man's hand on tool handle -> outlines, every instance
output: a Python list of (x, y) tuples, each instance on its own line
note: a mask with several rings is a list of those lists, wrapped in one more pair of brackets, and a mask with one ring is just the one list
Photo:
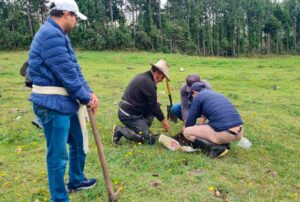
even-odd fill
[(87, 108), (88, 110), (92, 110), (93, 114), (94, 112), (94, 115), (97, 110), (99, 106), (99, 100), (97, 96), (95, 96), (97, 95), (93, 93), (92, 95), (91, 93), (91, 98), (89, 103), (87, 104)]

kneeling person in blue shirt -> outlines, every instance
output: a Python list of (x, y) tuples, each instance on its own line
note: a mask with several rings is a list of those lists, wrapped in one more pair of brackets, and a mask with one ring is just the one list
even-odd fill
[[(204, 85), (196, 81), (191, 87), (191, 92), (190, 99), (192, 100), (188, 115), (183, 133), (185, 138), (193, 142), (193, 147), (198, 148), (207, 153), (210, 157), (215, 158), (223, 156), (228, 152), (229, 147), (229, 143), (240, 139), (243, 135), (243, 122), (238, 112), (231, 102), (223, 95), (217, 92), (210, 90), (206, 90)], [(195, 125), (198, 117), (205, 117), (208, 121), (207, 123), (203, 122), (203, 123), (199, 125)]]

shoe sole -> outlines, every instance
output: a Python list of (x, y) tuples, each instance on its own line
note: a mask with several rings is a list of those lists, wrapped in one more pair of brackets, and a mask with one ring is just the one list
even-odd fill
[(112, 137), (111, 141), (115, 146), (116, 144), (114, 142), (114, 136), (116, 125), (115, 123), (112, 130)]
[(220, 154), (220, 155), (215, 158), (219, 158), (225, 156), (228, 152), (230, 150), (226, 149)]
[(75, 190), (71, 190), (67, 189), (68, 193), (73, 193), (81, 190), (85, 190), (92, 189), (94, 187), (96, 187), (94, 186), (98, 183), (97, 182), (96, 180), (95, 184), (92, 185), (88, 187), (82, 187)]
[(82, 187), (77, 189), (78, 191), (81, 190), (85, 190), (92, 189), (94, 187), (96, 187), (94, 186), (98, 183), (96, 181), (95, 184), (92, 185), (88, 187)]
[(114, 142), (114, 139), (115, 129), (117, 126), (115, 123), (112, 130), (112, 137), (111, 141), (114, 146), (120, 146)]

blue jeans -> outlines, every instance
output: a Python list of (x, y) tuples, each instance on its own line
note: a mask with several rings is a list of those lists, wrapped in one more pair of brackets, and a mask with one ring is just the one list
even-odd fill
[(83, 139), (81, 130), (80, 125), (77, 114), (63, 114), (50, 110), (44, 108), (40, 106), (33, 104), (33, 109), (35, 113), (39, 118), (42, 122), (43, 128), (47, 143), (47, 163), (48, 177), (49, 187), (51, 195), (51, 200), (56, 202), (61, 201), (69, 201), (68, 194), (66, 190), (64, 180), (64, 176), (68, 159), (66, 144), (69, 143), (69, 183), (73, 184), (74, 186), (78, 186), (85, 178), (83, 173), (84, 169), (85, 161), (86, 156), (83, 150)]
[(172, 114), (173, 114), (178, 118), (181, 120), (182, 120), (181, 105), (182, 104), (174, 104), (171, 109)]

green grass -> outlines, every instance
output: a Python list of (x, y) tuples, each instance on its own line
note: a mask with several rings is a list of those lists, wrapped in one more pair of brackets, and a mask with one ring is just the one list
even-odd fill
[[(79, 62), (90, 85), (100, 98), (101, 105), (96, 117), (103, 141), (112, 181), (115, 188), (122, 186), (124, 190), (119, 194), (119, 201), (223, 201), (213, 194), (212, 187), (227, 195), (224, 199), (231, 201), (300, 201), (300, 56), (263, 57), (255, 58), (231, 58), (197, 57), (169, 54), (158, 54), (139, 52), (77, 52)], [(117, 104), (128, 82), (138, 73), (148, 70), (150, 62), (155, 62), (162, 57), (170, 64), (171, 84), (174, 102), (179, 102), (179, 90), (188, 73), (199, 73), (203, 79), (207, 79), (212, 85), (214, 89), (228, 96), (240, 112), (245, 123), (245, 136), (254, 144), (249, 150), (243, 149), (234, 144), (228, 155), (221, 159), (213, 160), (200, 153), (191, 154), (171, 152), (158, 143), (153, 146), (132, 144), (122, 139), (122, 147), (114, 148), (110, 142), (113, 123), (119, 123), (117, 116)], [(41, 131), (32, 126), (30, 122), (34, 117), (28, 97), (31, 91), (22, 85), (24, 80), (19, 74), (19, 68), (26, 59), (28, 52), (0, 52), (0, 180), (0, 201), (47, 201), (49, 197), (45, 158), (45, 139)], [(106, 201), (107, 194), (94, 142), (90, 132), (90, 152), (87, 158), (86, 173), (87, 177), (96, 177), (100, 183), (92, 190), (79, 192), (71, 195), (72, 201)], [(166, 83), (161, 83), (158, 88), (159, 99), (165, 111), (168, 101)], [(172, 128), (168, 135), (173, 135), (179, 131), (182, 123), (172, 124)], [(161, 132), (161, 125), (156, 120), (152, 126), (153, 132)], [(150, 186), (156, 181), (159, 186)], [(184, 73), (178, 70), (184, 66)]]

